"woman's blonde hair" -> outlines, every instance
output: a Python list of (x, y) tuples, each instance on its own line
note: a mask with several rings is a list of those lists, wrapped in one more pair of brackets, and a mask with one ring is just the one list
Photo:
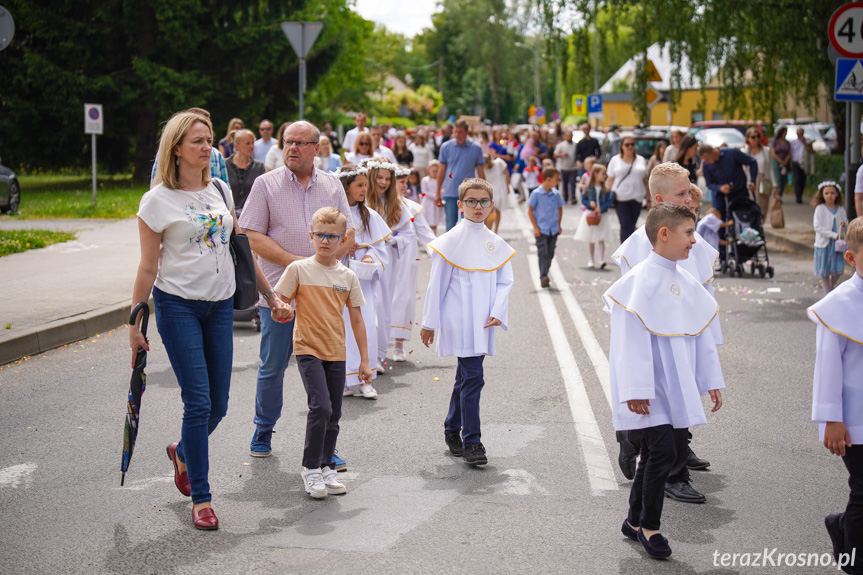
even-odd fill
[[(184, 111), (177, 113), (169, 119), (162, 131), (159, 142), (159, 147), (157, 155), (157, 171), (153, 182), (154, 186), (160, 183), (171, 189), (177, 189), (181, 187), (179, 176), (179, 166), (174, 152), (183, 141), (187, 133), (197, 122), (206, 126), (209, 132), (210, 143), (212, 147), (212, 125), (209, 118), (197, 113)], [(207, 184), (211, 181), (209, 165), (202, 169), (202, 183)]]
[(236, 142), (238, 138), (247, 137), (251, 137), (254, 143), (255, 138), (255, 134), (249, 129), (242, 128), (233, 131), (229, 133), (228, 137), (230, 142)]
[(225, 139), (228, 143), (233, 142), (233, 132), (245, 128), (243, 121), (239, 118), (232, 118), (229, 122), (228, 127), (226, 133)]

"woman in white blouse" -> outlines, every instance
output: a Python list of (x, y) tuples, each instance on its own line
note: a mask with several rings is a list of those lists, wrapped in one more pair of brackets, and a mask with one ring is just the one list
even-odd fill
[(765, 221), (769, 208), (769, 200), (771, 195), (779, 196), (776, 178), (771, 162), (772, 157), (771, 150), (768, 146), (763, 146), (758, 130), (751, 126), (745, 133), (747, 145), (741, 150), (756, 159), (758, 170), (755, 189), (755, 199), (762, 212), (762, 225)]
[(635, 152), (635, 139), (631, 136), (624, 136), (621, 141), (620, 153), (612, 158), (607, 168), (607, 186), (615, 194), (616, 208), (620, 226), (620, 242), (622, 243), (635, 231), (637, 222), (648, 187), (648, 179), (647, 162)]

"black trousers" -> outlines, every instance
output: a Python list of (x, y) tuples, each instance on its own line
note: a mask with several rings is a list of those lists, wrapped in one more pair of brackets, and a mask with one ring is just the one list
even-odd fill
[(329, 465), (334, 468), (332, 463), (338, 437), (346, 372), (345, 361), (325, 361), (311, 355), (296, 355), (297, 365), (307, 394), (309, 411), (307, 417), (305, 444), (303, 456), (303, 467), (314, 469)]
[(642, 209), (642, 205), (640, 200), (630, 200), (617, 203), (615, 208), (618, 216), (620, 227), (620, 242), (623, 243), (635, 231), (638, 218)]
[(576, 169), (577, 170), (561, 170), (561, 184), (563, 196), (565, 201), (568, 202), (576, 198), (576, 186), (577, 180), (580, 175), (581, 171)]
[(802, 201), (803, 193), (807, 179), (806, 173), (802, 166), (797, 162), (792, 162), (792, 169), (795, 195), (798, 202)]
[[(650, 530), (659, 530), (661, 515), (665, 497), (665, 486), (671, 469), (676, 458), (676, 453), (674, 431), (671, 425), (667, 424), (638, 430), (641, 436), (640, 451), (641, 457), (634, 478), (630, 494), (628, 520), (631, 525)], [(636, 435), (631, 432), (630, 437)]]
[(676, 453), (676, 458), (668, 476), (667, 483), (689, 482), (690, 478), (689, 470), (686, 465), (689, 450), (688, 448), (691, 435), (688, 428), (677, 429), (676, 427), (673, 431)]
[(846, 454), (842, 459), (849, 473), (849, 482), (850, 491), (849, 500), (845, 511), (840, 519), (840, 528), (844, 531), (845, 545), (844, 552), (851, 554), (854, 548), (856, 548), (855, 566), (851, 566), (850, 572), (863, 574), (863, 536), (863, 446), (857, 445), (846, 448)]
[(558, 235), (556, 234), (551, 235), (541, 234), (536, 240), (539, 264), (540, 275), (540, 279), (544, 279), (548, 277), (550, 266), (552, 262), (556, 246)]

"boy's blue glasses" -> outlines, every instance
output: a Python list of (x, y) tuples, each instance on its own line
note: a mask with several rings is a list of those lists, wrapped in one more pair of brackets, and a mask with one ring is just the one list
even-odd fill
[(329, 243), (335, 243), (341, 240), (345, 235), (328, 234), (317, 232), (311, 232), (312, 239), (318, 242), (322, 242), (325, 240)]
[(483, 199), (479, 199), (470, 198), (462, 201), (467, 207), (472, 208), (476, 207), (478, 203), (481, 207), (486, 208), (492, 205), (492, 200), (487, 198)]

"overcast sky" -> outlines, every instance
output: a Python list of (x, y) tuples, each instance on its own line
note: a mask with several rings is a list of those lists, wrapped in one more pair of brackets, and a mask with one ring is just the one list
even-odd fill
[(421, 32), (423, 28), (431, 27), (431, 15), (435, 11), (437, 0), (356, 0), (356, 11), (364, 18), (384, 25), (392, 32), (400, 33), (410, 38)]

